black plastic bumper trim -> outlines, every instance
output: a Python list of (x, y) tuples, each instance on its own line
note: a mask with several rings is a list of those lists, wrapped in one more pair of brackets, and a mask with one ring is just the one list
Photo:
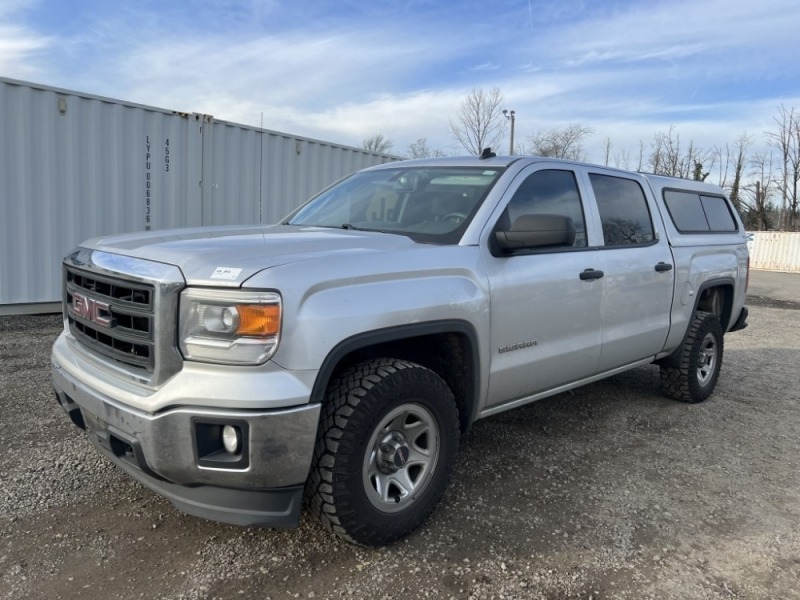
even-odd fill
[(747, 319), (749, 312), (747, 307), (743, 306), (741, 311), (737, 320), (734, 324), (729, 331), (733, 332), (741, 330), (748, 326)]
[(179, 485), (153, 477), (115, 456), (113, 452), (101, 444), (95, 437), (90, 435), (89, 438), (100, 451), (130, 476), (154, 492), (165, 497), (179, 510), (187, 514), (213, 521), (242, 526), (251, 526), (281, 528), (298, 526), (299, 522), (303, 496), (304, 485), (262, 490), (225, 488), (207, 485), (193, 486)]

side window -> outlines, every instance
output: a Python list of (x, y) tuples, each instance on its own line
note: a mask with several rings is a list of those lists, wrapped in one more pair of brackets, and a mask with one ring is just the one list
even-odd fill
[(501, 224), (510, 225), (521, 215), (528, 214), (550, 214), (571, 217), (576, 230), (576, 237), (573, 247), (587, 247), (587, 241), (584, 215), (575, 175), (572, 171), (560, 170), (539, 170), (527, 177), (514, 194), (501, 218)]
[(663, 194), (670, 217), (680, 233), (731, 232), (737, 231), (738, 227), (724, 197), (718, 196), (706, 196), (693, 192), (673, 190), (665, 190)]
[(647, 244), (655, 239), (654, 231), (650, 213), (643, 190), (636, 181), (619, 177), (596, 174), (589, 174), (599, 211), (606, 246), (621, 246)]
[(671, 190), (664, 190), (664, 201), (673, 222), (678, 230), (683, 233), (692, 232), (708, 232), (709, 228), (701, 202), (698, 194), (696, 193)]
[(710, 230), (717, 232), (726, 232), (737, 231), (737, 225), (731, 214), (725, 199), (718, 196), (700, 196), (701, 202), (707, 218)]

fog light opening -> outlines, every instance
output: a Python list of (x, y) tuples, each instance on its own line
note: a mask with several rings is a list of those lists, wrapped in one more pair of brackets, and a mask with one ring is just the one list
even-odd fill
[(242, 444), (242, 438), (240, 429), (238, 427), (230, 425), (225, 425), (222, 430), (222, 438), (223, 446), (226, 452), (231, 455), (236, 455), (240, 453)]

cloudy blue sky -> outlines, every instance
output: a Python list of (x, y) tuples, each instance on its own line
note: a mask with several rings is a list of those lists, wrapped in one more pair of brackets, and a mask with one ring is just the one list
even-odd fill
[(459, 151), (447, 128), (465, 94), (475, 87), (500, 87), (507, 107), (517, 112), (517, 139), (523, 139), (539, 128), (579, 123), (595, 130), (587, 145), (593, 161), (602, 161), (601, 141), (610, 136), (614, 151), (638, 152), (639, 139), (649, 143), (654, 133), (673, 126), (682, 138), (706, 147), (733, 141), (745, 130), (757, 138), (771, 126), (777, 105), (800, 107), (800, 0), (597, 0), (368, 0), (176, 0), (0, 0), (0, 75), (178, 110), (208, 113), (225, 120), (258, 125), (262, 115), (267, 128), (358, 146), (363, 138), (380, 131), (395, 142), (394, 150), (401, 153), (420, 136), (447, 152)]

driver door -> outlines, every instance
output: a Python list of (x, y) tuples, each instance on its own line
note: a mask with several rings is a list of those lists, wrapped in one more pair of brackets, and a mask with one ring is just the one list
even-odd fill
[[(522, 171), (507, 192), (508, 200), (500, 203), (494, 219), (495, 226), (487, 233), (483, 245), (491, 292), (490, 324), (491, 354), (487, 408), (524, 400), (528, 397), (593, 375), (598, 367), (601, 345), (604, 280), (596, 275), (604, 270), (603, 253), (590, 246), (594, 233), (587, 223), (591, 211), (585, 211), (576, 173), (568, 168), (555, 168), (539, 164)], [(505, 228), (521, 214), (556, 214), (570, 217), (575, 224), (576, 236), (573, 246), (550, 247), (507, 254), (494, 248), (491, 240), (495, 230)]]

